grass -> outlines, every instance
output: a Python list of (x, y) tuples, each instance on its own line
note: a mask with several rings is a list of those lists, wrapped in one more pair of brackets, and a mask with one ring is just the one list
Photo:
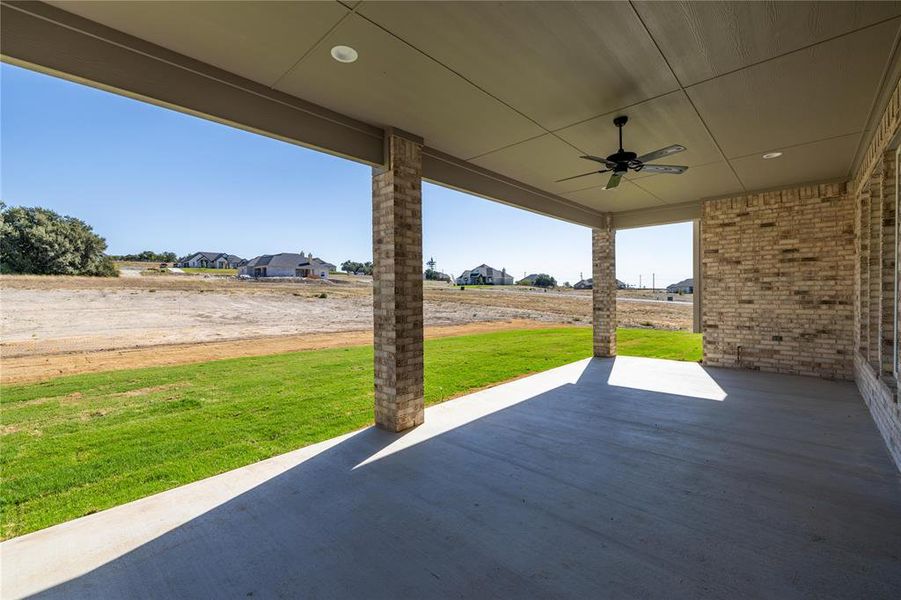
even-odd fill
[(628, 329), (620, 328), (617, 332), (617, 353), (621, 355), (668, 359), (684, 361), (700, 361), (702, 357), (702, 335), (681, 331), (656, 330), (648, 329)]
[(186, 273), (201, 274), (211, 274), (223, 276), (232, 276), (237, 275), (237, 269), (232, 269), (224, 268), (220, 269), (212, 268), (190, 268), (186, 267), (181, 269)]
[[(176, 367), (149, 368), (63, 377), (37, 384), (6, 386), (0, 389), (3, 488), (0, 497), (0, 537), (9, 538), (104, 509), (370, 425), (372, 418), (372, 347), (360, 346), (215, 361)], [(591, 355), (591, 329), (585, 328), (512, 331), (428, 340), (425, 344), (425, 402), (431, 405), (481, 387), (559, 366)], [(680, 348), (672, 354), (686, 356), (695, 345), (684, 340), (700, 338), (692, 334), (646, 330), (619, 330), (621, 354), (645, 355), (662, 350), (668, 340)]]

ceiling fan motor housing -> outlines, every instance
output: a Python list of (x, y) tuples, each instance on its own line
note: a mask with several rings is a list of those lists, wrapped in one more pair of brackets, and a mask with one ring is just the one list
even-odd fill
[(637, 158), (637, 153), (621, 150), (607, 157), (609, 161), (616, 163), (617, 167), (613, 170), (617, 172), (626, 172), (630, 167), (630, 163)]

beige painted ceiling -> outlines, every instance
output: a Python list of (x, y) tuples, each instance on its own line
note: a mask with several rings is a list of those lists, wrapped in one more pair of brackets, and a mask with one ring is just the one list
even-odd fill
[[(898, 74), (892, 67), (901, 28), (901, 2), (93, 2), (51, 1), (52, 5), (265, 85), (380, 127), (394, 126), (422, 136), (430, 147), (597, 210), (620, 211), (661, 206), (749, 190), (846, 177), (859, 153), (881, 91)], [(619, 188), (604, 192), (605, 174), (558, 183), (554, 180), (592, 170), (594, 164), (578, 158), (583, 153), (606, 155), (616, 151), (616, 132), (611, 119), (620, 113), (631, 117), (625, 131), (625, 149), (643, 153), (678, 142), (689, 149), (660, 162), (690, 166), (683, 176), (630, 174)], [(338, 64), (328, 53), (337, 44), (353, 46), (361, 57), (353, 64)], [(780, 159), (762, 160), (763, 152), (783, 151)]]

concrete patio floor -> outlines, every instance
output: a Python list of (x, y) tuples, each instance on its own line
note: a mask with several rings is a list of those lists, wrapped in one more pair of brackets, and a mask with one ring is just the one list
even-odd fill
[(693, 363), (621, 357), (614, 360), (586, 360), (429, 408), (425, 425), (401, 435), (370, 428), (148, 498), (9, 541), (2, 545), (2, 597), (77, 598), (535, 598), (542, 597), (615, 598), (901, 598), (901, 480), (853, 383), (734, 370), (705, 369)]

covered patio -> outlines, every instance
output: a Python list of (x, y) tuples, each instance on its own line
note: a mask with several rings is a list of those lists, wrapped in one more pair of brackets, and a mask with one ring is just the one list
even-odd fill
[(589, 359), (429, 408), (423, 425), (404, 434), (391, 434), (374, 427), (3, 543), (4, 597), (73, 598), (169, 598), (282, 597), (338, 598), (579, 597), (672, 598), (676, 597), (893, 598), (901, 587), (901, 494), (896, 471), (853, 384), (813, 378), (702, 367), (693, 363), (622, 357), (614, 359)]
[[(894, 2), (284, 2), (261, 5), (240, 2), (27, 2), (2, 0), (2, 56), (5, 61), (372, 166), (375, 427), (2, 544), (4, 596), (40, 593), (48, 597), (535, 597), (898, 597), (901, 592), (901, 454), (898, 149), (901, 124), (901, 4)], [(423, 401), (422, 180), (592, 228), (594, 358), (425, 410)], [(616, 230), (687, 221), (694, 222), (694, 329), (704, 334), (704, 365), (616, 358)], [(629, 117), (619, 151), (663, 154), (681, 174), (613, 162), (621, 117)]]

